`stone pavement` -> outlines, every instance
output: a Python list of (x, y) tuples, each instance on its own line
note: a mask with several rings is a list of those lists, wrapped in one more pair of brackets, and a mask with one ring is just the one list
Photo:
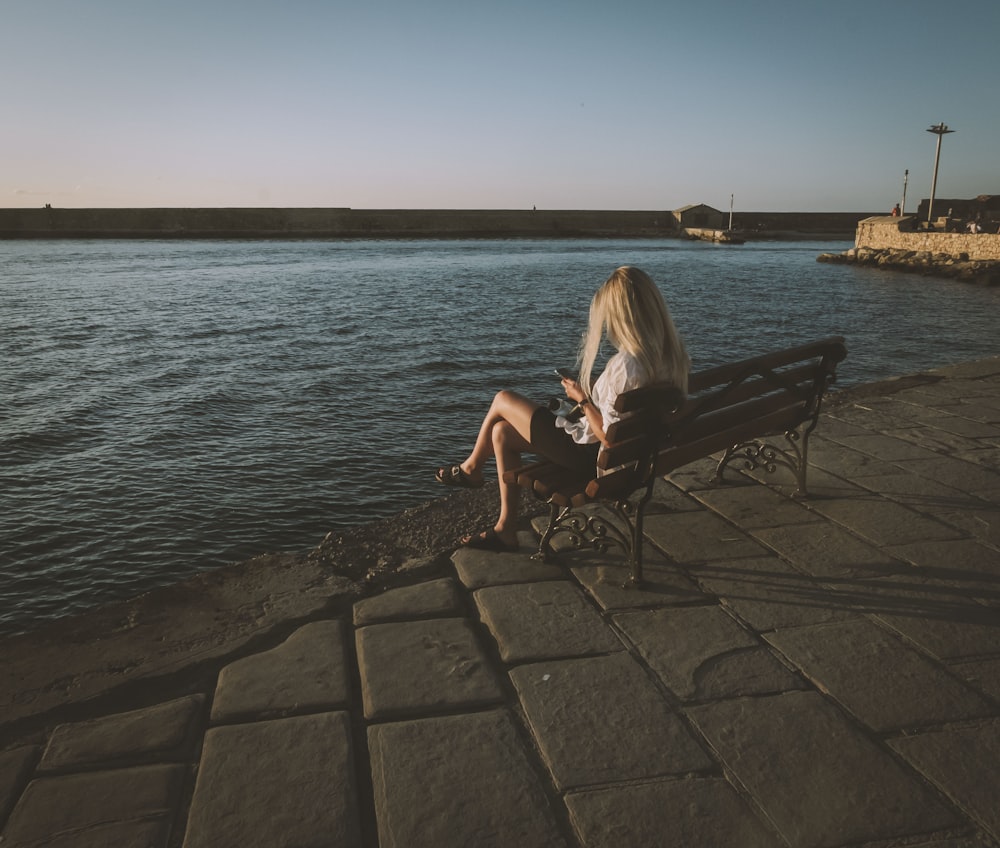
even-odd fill
[(320, 618), (231, 659), (208, 685), (180, 697), (55, 726), (42, 742), (7, 747), (0, 755), (1, 848), (121, 846), (371, 846), (622, 847), (637, 846), (848, 848), (1000, 846), (1000, 359), (945, 369), (831, 402), (811, 443), (810, 499), (793, 500), (781, 470), (760, 482), (738, 474), (721, 487), (709, 484), (711, 464), (696, 462), (662, 483), (647, 523), (648, 583), (642, 590), (622, 590), (620, 557), (568, 551), (557, 566), (536, 563), (526, 555), (457, 551), (448, 569), (359, 602), (344, 617)]

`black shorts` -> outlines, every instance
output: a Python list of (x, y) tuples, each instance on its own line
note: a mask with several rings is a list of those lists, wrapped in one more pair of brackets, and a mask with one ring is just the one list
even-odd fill
[(546, 459), (573, 470), (596, 473), (596, 464), (600, 446), (599, 442), (584, 444), (576, 443), (568, 432), (556, 424), (556, 416), (546, 407), (540, 407), (533, 413), (530, 424), (530, 439), (533, 451)]

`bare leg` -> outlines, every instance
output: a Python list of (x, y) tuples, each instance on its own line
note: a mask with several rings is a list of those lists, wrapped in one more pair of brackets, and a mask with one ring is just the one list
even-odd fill
[(495, 397), (483, 422), (474, 447), (468, 458), (460, 466), (472, 479), (481, 479), (483, 466), (491, 456), (496, 458), (500, 492), (501, 509), (494, 531), (506, 543), (515, 543), (519, 506), (519, 487), (515, 484), (506, 484), (503, 480), (504, 471), (519, 466), (521, 453), (530, 449), (530, 424), (532, 416), (538, 405), (513, 391), (501, 391)]
[(473, 449), (468, 458), (461, 463), (462, 470), (473, 479), (481, 479), (482, 469), (489, 458), (495, 455), (495, 451), (493, 431), (499, 422), (507, 422), (523, 439), (525, 443), (529, 443), (531, 418), (538, 405), (515, 392), (505, 390), (497, 393), (483, 421)]

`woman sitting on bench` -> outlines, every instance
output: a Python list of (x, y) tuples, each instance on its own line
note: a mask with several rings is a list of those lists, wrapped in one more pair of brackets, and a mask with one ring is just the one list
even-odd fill
[[(624, 266), (616, 270), (596, 292), (590, 306), (589, 325), (582, 342), (579, 358), (579, 381), (565, 376), (561, 385), (582, 415), (569, 420), (511, 390), (498, 391), (483, 421), (472, 452), (463, 463), (437, 470), (436, 479), (445, 485), (477, 489), (484, 485), (483, 467), (491, 456), (495, 457), (500, 481), (500, 514), (493, 529), (463, 538), (462, 546), (501, 552), (516, 552), (519, 499), (518, 485), (503, 483), (504, 471), (520, 466), (522, 452), (531, 452), (570, 469), (594, 474), (598, 455), (608, 426), (619, 418), (613, 406), (619, 394), (652, 382), (666, 381), (686, 391), (690, 361), (662, 296), (652, 279), (638, 268)], [(604, 337), (617, 349), (596, 381), (591, 383), (591, 372)]]

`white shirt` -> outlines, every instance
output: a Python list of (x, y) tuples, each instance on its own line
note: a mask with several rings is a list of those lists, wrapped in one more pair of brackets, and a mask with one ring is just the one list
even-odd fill
[[(591, 400), (596, 408), (601, 412), (605, 434), (611, 424), (622, 418), (613, 407), (619, 394), (644, 385), (648, 380), (644, 370), (638, 361), (624, 351), (619, 351), (609, 359), (604, 370), (592, 387)], [(556, 424), (566, 430), (578, 444), (588, 444), (599, 441), (585, 415), (573, 423), (561, 416), (557, 417)]]

